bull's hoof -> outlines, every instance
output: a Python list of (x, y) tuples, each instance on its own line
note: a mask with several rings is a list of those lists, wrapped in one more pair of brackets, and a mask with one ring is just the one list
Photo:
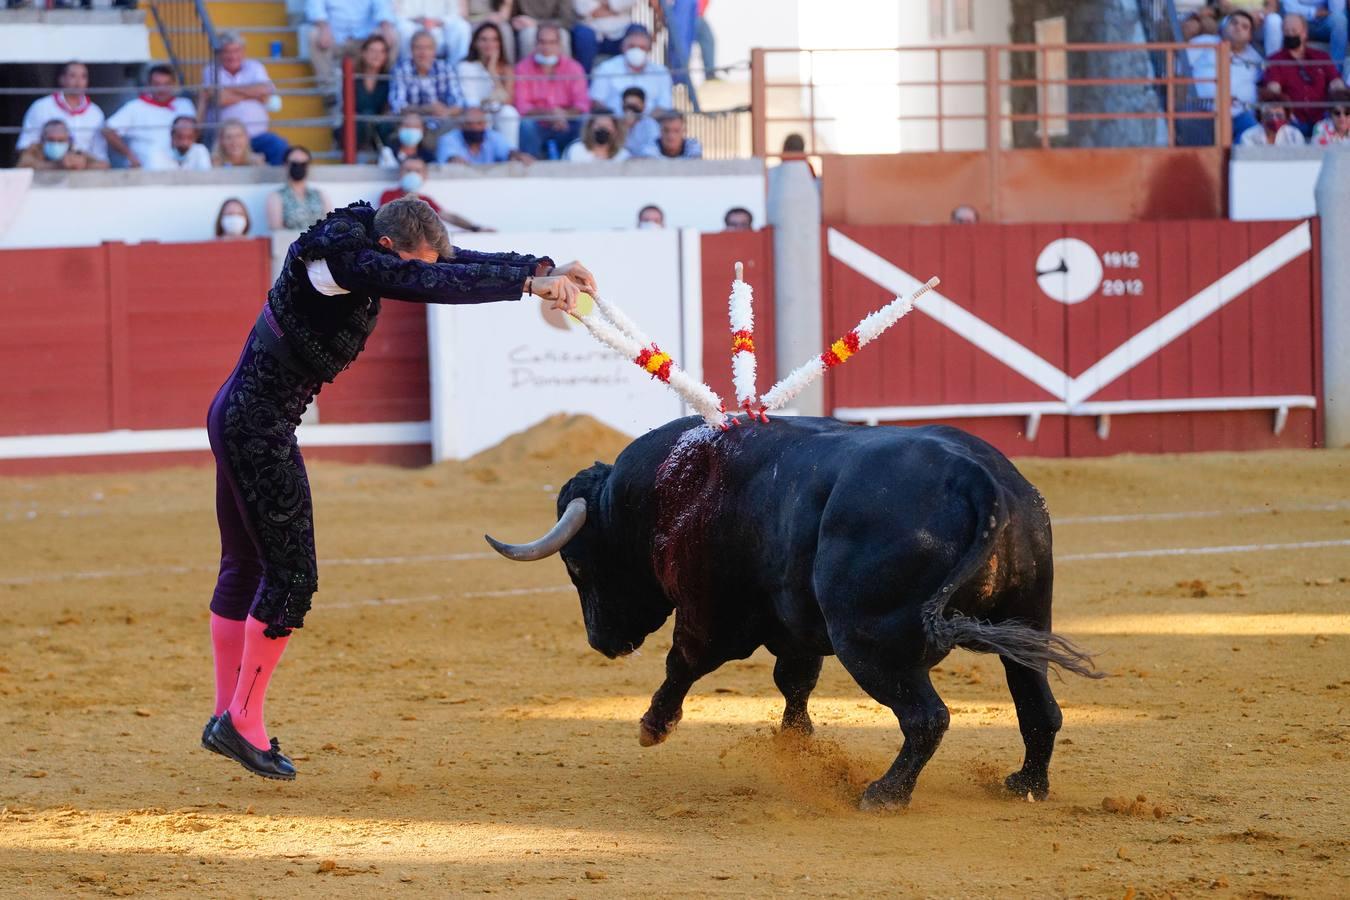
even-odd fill
[(682, 711), (662, 727), (653, 723), (646, 715), (641, 719), (639, 725), (639, 742), (642, 747), (649, 747), (657, 745), (665, 741), (682, 718)]
[(1028, 774), (1024, 771), (1019, 771), (1012, 774), (1005, 779), (1004, 786), (1010, 797), (1017, 799), (1025, 799), (1028, 795), (1037, 802), (1047, 800), (1049, 787), (1048, 777)]
[(863, 811), (892, 811), (906, 809), (910, 803), (911, 793), (877, 781), (869, 785), (859, 802), (859, 809)]
[(785, 714), (781, 723), (781, 731), (804, 737), (812, 736), (814, 732), (814, 726), (810, 716), (806, 714), (796, 715)]

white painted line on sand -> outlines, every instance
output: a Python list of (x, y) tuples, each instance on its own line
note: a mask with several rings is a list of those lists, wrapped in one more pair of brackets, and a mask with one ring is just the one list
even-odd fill
[(1249, 507), (1230, 510), (1202, 510), (1087, 516), (1071, 516), (1057, 517), (1052, 515), (1052, 525), (1115, 523), (1141, 521), (1158, 521), (1203, 518), (1219, 518), (1278, 513), (1337, 511), (1350, 509), (1350, 501), (1342, 501), (1329, 504)]
[(1350, 539), (1309, 541), (1299, 542), (1197, 547), (1147, 549), (1137, 550), (1056, 555), (1055, 562), (1064, 562), (1162, 557), (1166, 556), (1211, 555), (1336, 547), (1350, 547)]

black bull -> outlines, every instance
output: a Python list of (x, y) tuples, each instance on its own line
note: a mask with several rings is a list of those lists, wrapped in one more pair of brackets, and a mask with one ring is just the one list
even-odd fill
[(1005, 781), (1012, 794), (1042, 799), (1048, 794), (1048, 766), (1062, 717), (1047, 680), (1047, 664), (1093, 676), (1088, 656), (1050, 631), (1053, 570), (1050, 520), (1042, 497), (998, 450), (965, 432), (945, 426), (864, 428), (818, 418), (785, 418), (719, 432), (686, 417), (635, 439), (611, 466), (598, 463), (569, 480), (558, 497), (559, 521), (548, 534), (527, 546), (488, 542), (512, 559), (539, 559), (560, 551), (580, 598), (590, 645), (610, 658), (633, 651), (673, 613), (677, 616), (665, 676), (639, 726), (643, 746), (661, 743), (680, 720), (684, 697), (698, 678), (765, 645), (776, 657), (774, 680), (786, 699), (782, 727), (811, 732), (807, 703), (826, 655), (835, 654), (865, 692), (895, 713), (905, 740), (890, 770), (865, 790), (863, 808), (904, 805), (949, 725), (949, 712), (931, 683), (929, 671), (956, 646), (1001, 656), (1025, 745), (1024, 764)]

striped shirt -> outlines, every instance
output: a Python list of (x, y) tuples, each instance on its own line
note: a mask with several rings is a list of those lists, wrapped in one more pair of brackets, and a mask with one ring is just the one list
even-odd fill
[(456, 71), (443, 60), (435, 60), (426, 75), (417, 72), (411, 59), (404, 59), (396, 65), (389, 96), (390, 110), (396, 114), (409, 106), (422, 106), (435, 102), (439, 102), (451, 107), (461, 107), (466, 104)]

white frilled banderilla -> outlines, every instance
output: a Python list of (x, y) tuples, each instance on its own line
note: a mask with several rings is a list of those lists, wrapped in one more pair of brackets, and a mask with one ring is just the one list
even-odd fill
[[(784, 378), (759, 399), (756, 409), (752, 295), (750, 286), (743, 281), (743, 267), (738, 263), (729, 306), (732, 333), (733, 371), (737, 400), (750, 418), (767, 422), (767, 411), (780, 409), (828, 370), (844, 362), (911, 311), (918, 298), (941, 283), (935, 276), (906, 298), (898, 298), (861, 320), (852, 330)], [(722, 399), (708, 386), (692, 377), (615, 306), (596, 295), (592, 312), (576, 318), (595, 338), (676, 391), (711, 427), (724, 430), (737, 421), (726, 414)]]
[(804, 363), (770, 389), (761, 399), (761, 412), (780, 409), (830, 369), (846, 361), (860, 349), (878, 337), (913, 309), (915, 303), (923, 294), (940, 284), (940, 278), (932, 277), (907, 298), (898, 297), (885, 306), (862, 319), (853, 329), (830, 345), (824, 352)]

